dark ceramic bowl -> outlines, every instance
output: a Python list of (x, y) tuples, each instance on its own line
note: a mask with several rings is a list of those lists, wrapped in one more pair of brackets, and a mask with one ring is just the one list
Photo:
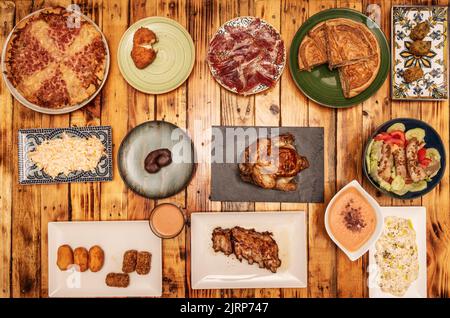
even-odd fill
[[(391, 197), (398, 199), (407, 200), (417, 198), (422, 196), (429, 192), (437, 186), (441, 180), (444, 174), (446, 166), (446, 155), (443, 143), (439, 135), (436, 130), (426, 123), (420, 120), (409, 118), (398, 118), (386, 122), (376, 129), (367, 142), (365, 148), (363, 156), (363, 168), (364, 174), (371, 184), (381, 192)], [(425, 130), (425, 138), (426, 148), (436, 148), (439, 152), (441, 156), (441, 168), (428, 184), (426, 189), (416, 192), (408, 192), (401, 196), (389, 191), (387, 191), (379, 186), (378, 183), (373, 180), (369, 174), (366, 160), (366, 156), (371, 140), (378, 134), (386, 131), (389, 127), (396, 123), (401, 123), (405, 125), (407, 131), (414, 128), (421, 128)]]

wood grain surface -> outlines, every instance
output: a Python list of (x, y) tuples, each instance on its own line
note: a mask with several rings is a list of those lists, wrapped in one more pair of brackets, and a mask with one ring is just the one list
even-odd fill
[[(332, 243), (325, 232), (323, 217), (326, 205), (336, 191), (353, 179), (359, 180), (381, 205), (424, 205), (427, 209), (428, 297), (450, 297), (450, 189), (448, 168), (441, 182), (432, 192), (421, 198), (407, 201), (393, 200), (377, 192), (363, 177), (361, 157), (365, 142), (375, 127), (392, 118), (411, 117), (425, 120), (438, 131), (449, 154), (449, 102), (395, 102), (390, 100), (390, 84), (388, 79), (377, 93), (360, 105), (338, 111), (320, 106), (307, 98), (295, 87), (287, 66), (278, 84), (264, 93), (248, 97), (238, 96), (222, 88), (212, 77), (205, 59), (209, 40), (221, 24), (237, 16), (254, 15), (265, 19), (279, 30), (288, 50), (295, 32), (308, 17), (327, 8), (348, 7), (365, 13), (368, 4), (376, 4), (382, 9), (380, 24), (386, 36), (390, 37), (390, 11), (393, 4), (448, 4), (448, 0), (348, 0), (178, 0), (116, 0), (112, 1), (78, 0), (74, 3), (98, 24), (106, 36), (111, 52), (111, 65), (108, 80), (101, 93), (87, 106), (70, 114), (53, 116), (36, 113), (23, 106), (12, 97), (2, 80), (0, 86), (0, 297), (48, 297), (47, 223), (51, 221), (74, 220), (145, 220), (154, 205), (163, 202), (175, 202), (184, 207), (187, 213), (206, 211), (247, 211), (302, 210), (307, 212), (308, 226), (308, 287), (301, 289), (192, 290), (190, 279), (190, 225), (177, 238), (163, 241), (163, 297), (367, 297), (367, 256), (353, 263)], [(211, 125), (231, 125), (250, 126), (267, 125), (325, 127), (325, 203), (317, 204), (230, 202), (210, 202), (210, 166), (207, 162), (211, 153)], [(106, 183), (78, 183), (53, 185), (18, 185), (17, 131), (23, 128), (83, 126), (101, 125), (113, 126), (114, 180)], [(199, 160), (195, 176), (186, 190), (173, 197), (156, 202), (139, 196), (126, 188), (119, 175), (116, 162), (118, 146), (127, 132), (140, 123), (154, 119), (169, 121), (186, 129), (193, 139)], [(117, 47), (123, 33), (131, 24), (143, 18), (156, 15), (169, 17), (177, 21), (188, 30), (194, 41), (196, 53), (194, 68), (188, 80), (176, 90), (162, 95), (143, 94), (130, 87), (121, 76), (117, 63)], [(19, 1), (0, 1), (0, 47), (15, 24), (32, 11), (48, 6), (70, 4), (71, 0)]]

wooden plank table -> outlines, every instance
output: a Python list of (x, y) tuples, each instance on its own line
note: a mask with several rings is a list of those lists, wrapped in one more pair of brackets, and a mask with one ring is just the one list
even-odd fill
[[(349, 7), (364, 12), (368, 4), (379, 4), (382, 14), (381, 25), (388, 39), (390, 34), (390, 9), (392, 4), (448, 4), (448, 1), (316, 0), (223, 0), (217, 1), (195, 0), (120, 1), (76, 0), (76, 4), (101, 27), (109, 43), (112, 63), (107, 83), (97, 98), (87, 106), (68, 115), (50, 116), (33, 112), (13, 99), (1, 80), (0, 89), (0, 297), (48, 297), (47, 226), (48, 221), (146, 219), (152, 206), (163, 201), (174, 201), (186, 208), (188, 213), (203, 211), (306, 210), (308, 217), (308, 288), (298, 289), (191, 290), (190, 278), (190, 230), (188, 226), (177, 239), (163, 241), (163, 297), (367, 297), (367, 256), (352, 263), (332, 244), (324, 229), (323, 214), (327, 203), (336, 191), (350, 180), (357, 179), (383, 205), (422, 205), (427, 208), (428, 272), (428, 297), (448, 297), (450, 293), (450, 193), (448, 168), (438, 187), (422, 198), (410, 201), (392, 200), (373, 189), (363, 177), (361, 160), (364, 143), (374, 128), (390, 118), (403, 117), (419, 118), (431, 124), (440, 134), (449, 154), (449, 102), (391, 102), (388, 79), (376, 94), (365, 102), (352, 108), (337, 111), (319, 106), (300, 93), (286, 68), (279, 83), (271, 90), (255, 96), (241, 97), (222, 89), (211, 76), (205, 58), (209, 39), (223, 22), (236, 16), (251, 15), (262, 17), (279, 29), (288, 49), (298, 27), (310, 16), (319, 11), (334, 7)], [(223, 203), (210, 201), (210, 165), (205, 163), (199, 164), (195, 177), (185, 191), (171, 198), (157, 202), (140, 197), (126, 188), (119, 175), (116, 162), (117, 148), (127, 132), (139, 123), (154, 119), (160, 119), (172, 122), (188, 130), (194, 142), (201, 163), (210, 157), (210, 136), (193, 128), (194, 120), (201, 120), (201, 131), (206, 131), (212, 125), (248, 125), (318, 126), (325, 128), (325, 204), (262, 203)], [(23, 128), (83, 126), (100, 124), (113, 126), (114, 160), (114, 180), (110, 182), (30, 186), (18, 186), (17, 147), (17, 131)], [(120, 38), (129, 25), (142, 18), (155, 15), (166, 16), (176, 20), (187, 28), (194, 40), (196, 52), (195, 66), (188, 81), (173, 92), (158, 96), (142, 94), (129, 86), (119, 72), (116, 53)], [(31, 12), (49, 5), (68, 5), (71, 0), (17, 1), (0, 1), (0, 41), (1, 47), (14, 24)]]

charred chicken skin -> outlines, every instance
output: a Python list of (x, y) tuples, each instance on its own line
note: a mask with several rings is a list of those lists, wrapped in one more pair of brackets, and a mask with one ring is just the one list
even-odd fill
[(275, 273), (281, 265), (281, 261), (278, 256), (278, 246), (276, 242), (272, 237), (272, 233), (268, 232), (258, 232), (253, 229), (247, 229), (237, 226), (230, 229), (223, 229), (220, 227), (214, 228), (212, 235), (213, 248), (215, 252), (221, 252), (227, 255), (234, 254), (240, 262), (244, 258), (251, 266), (254, 262), (258, 264), (260, 268), (265, 268)]
[(309, 163), (306, 157), (299, 155), (295, 147), (295, 137), (291, 134), (283, 134), (279, 136), (270, 138), (261, 138), (245, 149), (242, 162), (239, 165), (240, 176), (243, 181), (255, 184), (265, 189), (274, 189), (284, 191), (296, 191), (297, 185), (293, 180), (296, 175), (303, 170), (309, 167)]

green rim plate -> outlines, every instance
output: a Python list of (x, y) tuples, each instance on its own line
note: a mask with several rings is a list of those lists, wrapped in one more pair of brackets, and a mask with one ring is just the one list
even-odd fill
[[(177, 22), (171, 19), (163, 17), (148, 17), (137, 22), (131, 26), (123, 35), (118, 48), (118, 62), (119, 68), (123, 76), (130, 85), (139, 91), (150, 94), (160, 94), (168, 92), (180, 86), (189, 76), (195, 63), (195, 50), (193, 41), (190, 35), (184, 27)], [(130, 54), (133, 46), (133, 37), (136, 30), (141, 27), (146, 27), (154, 31), (158, 38), (158, 42), (153, 45), (157, 52), (157, 56), (153, 63), (144, 69), (139, 69), (135, 66)]]
[[(387, 77), (389, 71), (390, 59), (389, 45), (385, 36), (380, 27), (368, 17), (357, 11), (350, 9), (330, 9), (319, 12), (308, 19), (299, 29), (295, 35), (292, 42), (289, 54), (289, 61), (290, 71), (294, 81), (300, 90), (308, 97), (312, 100), (324, 106), (335, 108), (346, 108), (360, 103), (366, 100), (374, 94), (383, 84)], [(376, 77), (372, 84), (365, 91), (354, 97), (348, 99), (344, 97), (341, 87), (337, 70), (330, 71), (327, 64), (315, 68), (310, 72), (299, 70), (298, 61), (298, 50), (301, 42), (309, 30), (318, 23), (334, 18), (347, 18), (372, 26), (368, 28), (375, 34), (380, 47), (381, 57), (380, 68)]]

